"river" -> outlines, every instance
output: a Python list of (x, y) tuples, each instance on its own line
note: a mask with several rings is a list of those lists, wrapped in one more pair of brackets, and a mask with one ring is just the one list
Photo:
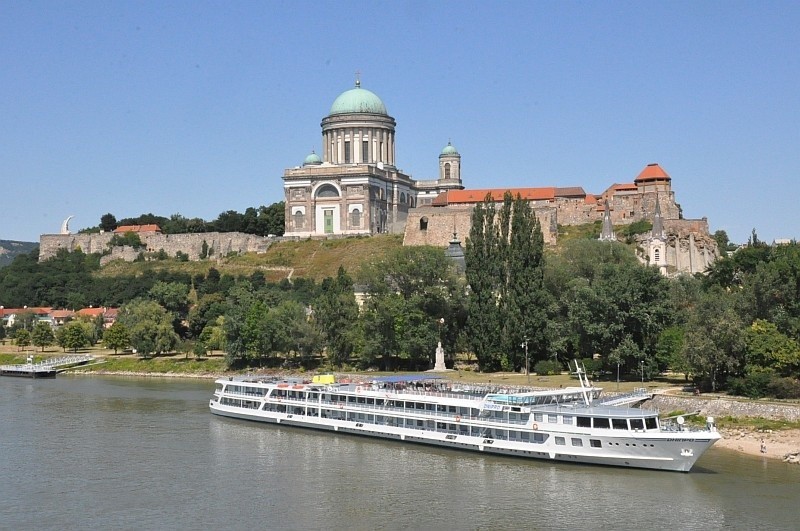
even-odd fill
[(0, 379), (0, 529), (214, 529), (237, 530), (270, 529), (599, 529), (796, 529), (800, 518), (800, 467), (712, 448), (688, 474), (575, 465), (500, 457), (220, 418), (207, 412), (213, 381), (195, 380), (60, 375), (56, 380)]

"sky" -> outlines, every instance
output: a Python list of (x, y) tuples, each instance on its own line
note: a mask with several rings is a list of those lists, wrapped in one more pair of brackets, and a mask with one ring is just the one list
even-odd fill
[(64, 219), (72, 215), (71, 231), (96, 226), (107, 212), (121, 219), (146, 213), (215, 219), (221, 212), (268, 205), (283, 199), (282, 171), (301, 164), (311, 150), (321, 153), (321, 122), (338, 94), (353, 87), (357, 71), (363, 87), (377, 94), (397, 121), (396, 166), (418, 180), (438, 177), (438, 153), (450, 140), (462, 156), (462, 178), (466, 188), (577, 186), (597, 195), (614, 183), (631, 182), (648, 163), (659, 163), (668, 173), (685, 218), (708, 218), (711, 232), (724, 229), (733, 242), (746, 242), (754, 228), (761, 241), (800, 236), (800, 3), (789, 1), (740, 2), (408, 1), (381, 2), (347, 1), (37, 1), (3, 0), (0, 11), (0, 239), (37, 242), (41, 233), (58, 233)]

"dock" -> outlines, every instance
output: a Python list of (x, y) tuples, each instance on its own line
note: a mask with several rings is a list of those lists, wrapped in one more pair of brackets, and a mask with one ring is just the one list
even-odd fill
[(93, 356), (83, 355), (75, 355), (58, 358), (49, 359), (34, 363), (32, 356), (28, 356), (28, 362), (23, 364), (7, 365), (0, 366), (0, 376), (24, 377), (29, 378), (55, 378), (57, 373), (67, 368), (84, 364), (95, 359)]

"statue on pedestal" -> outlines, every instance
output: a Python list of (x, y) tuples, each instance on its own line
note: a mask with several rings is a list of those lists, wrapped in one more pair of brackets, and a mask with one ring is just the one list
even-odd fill
[(444, 356), (444, 350), (441, 341), (439, 341), (436, 349), (435, 358), (435, 362), (434, 371), (443, 371), (447, 370), (445, 363)]

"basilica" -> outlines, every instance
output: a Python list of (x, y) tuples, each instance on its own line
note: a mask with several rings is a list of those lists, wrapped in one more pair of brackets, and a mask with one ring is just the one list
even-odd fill
[(439, 179), (415, 180), (398, 169), (395, 156), (395, 121), (380, 98), (372, 92), (361, 87), (360, 81), (356, 80), (355, 87), (340, 94), (334, 101), (327, 116), (322, 119), (321, 155), (313, 152), (306, 157), (302, 165), (287, 169), (283, 176), (286, 208), (285, 236), (294, 237), (388, 233), (403, 233), (409, 210), (430, 203), (444, 191), (463, 189), (460, 171), (461, 156), (449, 142), (439, 155)]

